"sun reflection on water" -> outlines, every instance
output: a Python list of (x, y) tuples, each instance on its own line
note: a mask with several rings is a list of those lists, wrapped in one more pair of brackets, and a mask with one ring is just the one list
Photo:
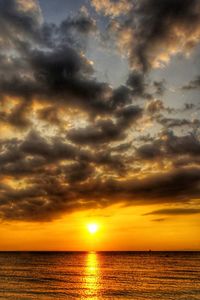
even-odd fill
[(85, 268), (84, 281), (84, 288), (85, 294), (83, 299), (98, 300), (99, 280), (99, 267), (98, 256), (96, 252), (91, 252), (87, 253)]

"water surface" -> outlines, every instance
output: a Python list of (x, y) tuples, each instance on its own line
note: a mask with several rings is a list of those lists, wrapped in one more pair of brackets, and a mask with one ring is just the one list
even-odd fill
[(44, 300), (57, 299), (78, 299), (103, 300), (110, 299), (157, 300), (200, 300), (200, 252), (97, 252), (29, 252), (0, 252), (0, 299), (7, 300), (18, 300), (39, 299)]

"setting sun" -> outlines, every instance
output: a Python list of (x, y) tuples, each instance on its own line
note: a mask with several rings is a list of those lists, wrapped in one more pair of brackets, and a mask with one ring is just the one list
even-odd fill
[(99, 227), (96, 223), (90, 223), (92, 224), (88, 224), (87, 227), (88, 230), (90, 234), (94, 234), (98, 231)]

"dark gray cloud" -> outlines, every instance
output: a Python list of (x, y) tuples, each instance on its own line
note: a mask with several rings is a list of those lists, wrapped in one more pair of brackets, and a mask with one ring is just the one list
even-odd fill
[(175, 154), (187, 154), (193, 156), (199, 156), (200, 154), (200, 142), (198, 137), (192, 134), (187, 135), (183, 136), (176, 136), (171, 132), (167, 132), (169, 133), (164, 134), (165, 140), (165, 146), (167, 150), (168, 153)]
[(128, 7), (128, 11), (125, 18), (121, 20), (117, 20), (117, 25), (113, 27), (118, 37), (121, 48), (123, 50), (127, 53), (131, 65), (140, 69), (145, 72), (151, 68), (163, 64), (169, 60), (171, 55), (175, 53), (187, 53), (197, 45), (199, 41), (197, 37), (199, 37), (200, 25), (200, 4), (198, 0), (176, 0), (178, 1), (168, 0), (163, 1), (155, 0), (143, 0), (131, 2), (133, 4)]
[[(193, 134), (189, 134), (184, 136), (177, 136), (171, 131), (163, 131), (159, 137), (146, 139), (143, 141), (147, 141), (149, 143), (145, 143), (136, 149), (136, 153), (140, 158), (149, 160), (162, 158), (162, 159), (166, 158), (171, 160), (175, 160), (175, 164), (182, 161), (188, 162), (192, 163), (196, 161), (197, 162), (200, 155), (200, 142), (198, 136)], [(185, 156), (188, 156), (187, 160)]]
[(20, 146), (20, 150), (29, 155), (41, 156), (50, 161), (52, 161), (60, 159), (71, 159), (75, 157), (76, 153), (76, 149), (74, 146), (61, 142), (63, 141), (58, 138), (54, 138), (56, 139), (51, 143), (47, 142), (44, 138), (37, 134), (38, 133), (34, 131), (30, 132), (25, 141), (22, 142)]
[[(108, 83), (98, 82), (93, 75), (94, 71), (90, 62), (83, 54), (83, 50), (81, 47), (81, 42), (85, 38), (77, 34), (71, 34), (75, 27), (83, 36), (94, 27), (94, 22), (85, 12), (76, 17), (66, 19), (60, 26), (51, 24), (45, 24), (39, 21), (40, 17), (39, 8), (30, 13), (19, 8), (17, 1), (9, 1), (5, 2), (1, 0), (2, 12), (2, 20), (4, 27), (8, 28), (8, 32), (5, 34), (6, 29), (2, 28), (1, 37), (4, 41), (2, 45), (3, 49), (0, 59), (3, 68), (1, 70), (2, 74), (0, 82), (0, 90), (1, 98), (8, 96), (17, 97), (27, 102), (37, 99), (43, 100), (59, 105), (58, 102), (65, 103), (66, 106), (80, 107), (90, 114), (109, 113), (124, 101), (129, 98), (128, 91), (122, 88), (112, 92)], [(19, 109), (16, 108), (9, 117), (0, 117), (17, 126), (17, 118), (14, 117), (19, 114)], [(26, 127), (28, 123), (25, 117), (19, 119), (19, 127)], [(16, 52), (14, 57), (8, 50), (12, 48)], [(13, 44), (5, 43), (5, 39), (9, 39)], [(106, 95), (110, 90), (110, 98)], [(25, 106), (24, 101), (21, 105)]]
[(111, 120), (101, 120), (103, 121), (99, 121), (94, 125), (88, 126), (85, 128), (78, 129), (74, 129), (68, 132), (67, 137), (73, 142), (77, 144), (93, 144), (93, 145), (101, 143), (107, 143), (114, 140), (119, 140), (125, 138), (124, 131), (123, 133), (122, 129)]
[(162, 152), (160, 148), (160, 144), (155, 142), (156, 143), (153, 143), (145, 144), (139, 147), (136, 152), (139, 157), (140, 158), (145, 160), (145, 159), (149, 160), (153, 160), (158, 158), (158, 157), (162, 155)]
[(77, 162), (65, 167), (63, 171), (65, 171), (67, 181), (72, 184), (78, 182), (87, 180), (93, 175), (95, 171), (94, 167), (87, 162), (82, 161), (78, 161), (80, 162)]
[(141, 73), (134, 71), (129, 76), (128, 81), (127, 79), (127, 83), (131, 88), (132, 86), (132, 91), (134, 95), (139, 96), (143, 96), (145, 91), (146, 85), (144, 75)]
[[(138, 97), (143, 98), (150, 99), (152, 98), (152, 94), (148, 92), (149, 83), (147, 80), (147, 79), (143, 73), (141, 72), (136, 71), (132, 71), (129, 75), (128, 79), (127, 80), (127, 84), (132, 90), (131, 92), (134, 97)], [(155, 88), (155, 85), (154, 86)], [(157, 91), (157, 88), (156, 89)]]
[(22, 189), (13, 189), (9, 187), (1, 186), (1, 196), (0, 200), (1, 206), (1, 216), (5, 219), (16, 219), (33, 221), (46, 221), (56, 217), (61, 213), (82, 209), (108, 206), (113, 203), (120, 202), (122, 198), (127, 205), (134, 205), (150, 203), (189, 203), (190, 197), (199, 198), (200, 192), (199, 188), (200, 178), (200, 172), (198, 168), (188, 169), (180, 169), (180, 170), (148, 177), (138, 180), (135, 179), (122, 181), (114, 180), (101, 181), (98, 179), (78, 183), (79, 180), (85, 180), (85, 173), (77, 177), (78, 173), (74, 172), (74, 166), (73, 168), (71, 180), (77, 184), (69, 186), (63, 183), (59, 176), (54, 177), (52, 172), (39, 175), (33, 180), (32, 186)]
[[(192, 40), (188, 32), (192, 30), (196, 33), (199, 14), (197, 1), (167, 1), (145, 0), (135, 2), (135, 11), (131, 10), (132, 2), (128, 0), (127, 15), (122, 18), (118, 17), (119, 30), (128, 40), (127, 31), (131, 33), (131, 40), (127, 47), (131, 64), (132, 68), (128, 77), (124, 84), (114, 88), (107, 82), (98, 82), (94, 65), (85, 55), (88, 36), (98, 32), (97, 24), (84, 9), (76, 15), (68, 17), (59, 24), (47, 24), (42, 21), (42, 14), (37, 3), (30, 9), (26, 1), (0, 0), (0, 128), (2, 135), (0, 139), (0, 218), (6, 220), (47, 221), (58, 217), (62, 214), (84, 209), (103, 208), (116, 203), (124, 203), (125, 205), (166, 204), (190, 205), (191, 201), (198, 201), (200, 194), (200, 157), (199, 124), (198, 118), (177, 116), (177, 111), (170, 109), (162, 98), (165, 91), (165, 81), (152, 80), (146, 72), (162, 59), (163, 54), (168, 59), (173, 48), (175, 52), (179, 49), (178, 38), (175, 28), (185, 37), (184, 52)], [(179, 114), (194, 108), (188, 104)], [(149, 169), (156, 163), (160, 164), (158, 169)], [(150, 134), (148, 127), (150, 123), (154, 125)], [(111, 10), (116, 13), (115, 4)]]
[(97, 122), (93, 124), (84, 128), (70, 130), (67, 135), (70, 140), (75, 143), (80, 144), (93, 144), (93, 145), (101, 143), (108, 143), (112, 141), (124, 139), (126, 136), (125, 131), (128, 127), (139, 119), (142, 115), (142, 109), (138, 106), (127, 106), (117, 110), (114, 116), (116, 118), (115, 122), (110, 119), (104, 119), (96, 121)]
[(2, 46), (4, 46), (4, 43), (15, 47), (15, 43), (17, 40), (21, 41), (26, 38), (33, 39), (34, 41), (40, 38), (39, 30), (40, 20), (41, 15), (40, 14), (39, 7), (35, 6), (35, 9), (29, 10), (27, 14), (27, 9), (22, 9), (26, 6), (21, 4), (15, 0), (6, 0), (8, 1), (0, 0), (0, 34), (3, 39), (3, 45), (0, 44)]

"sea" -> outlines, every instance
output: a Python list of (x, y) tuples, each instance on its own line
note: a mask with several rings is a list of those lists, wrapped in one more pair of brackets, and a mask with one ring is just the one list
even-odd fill
[(65, 299), (104, 300), (108, 299), (119, 300), (117, 299), (150, 300), (200, 300), (200, 252), (158, 252), (150, 251), (148, 252), (0, 252), (0, 299), (21, 300), (38, 299), (36, 300)]

